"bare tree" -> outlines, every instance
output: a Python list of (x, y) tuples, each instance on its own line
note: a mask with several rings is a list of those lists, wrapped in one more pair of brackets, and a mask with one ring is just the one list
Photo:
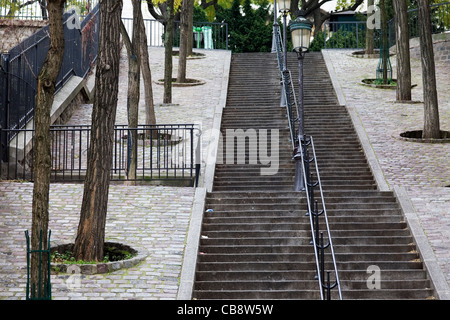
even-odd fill
[(104, 246), (106, 219), (112, 157), (114, 130), (117, 102), (120, 59), (120, 30), (122, 6), (122, 0), (101, 0), (99, 8), (100, 21), (99, 26), (99, 52), (97, 60), (95, 91), (92, 116), (91, 139), (88, 154), (88, 160), (80, 218), (74, 248), (74, 256), (77, 260), (100, 261), (104, 259)]
[(167, 23), (165, 29), (164, 39), (165, 51), (164, 74), (164, 85), (163, 102), (168, 104), (172, 103), (172, 81), (173, 59), (172, 61), (173, 36), (174, 24), (173, 26), (174, 18), (174, 0), (167, 0), (166, 2), (167, 4), (166, 9)]
[[(147, 41), (147, 36), (143, 36), (140, 42), (141, 46), (140, 50), (141, 62), (141, 70), (143, 78), (144, 83), (145, 103), (145, 125), (152, 125), (156, 124), (156, 117), (154, 107), (153, 93), (152, 86), (152, 78), (149, 60), (148, 46)], [(143, 35), (145, 35), (145, 27), (143, 19), (141, 19), (141, 30)]]
[(191, 7), (193, 8), (194, 4), (194, 0), (183, 0), (182, 5), (180, 19), (180, 30), (181, 28), (180, 36), (179, 59), (178, 71), (177, 78), (177, 82), (182, 83), (186, 82), (186, 76), (187, 58), (189, 49), (189, 45), (188, 41), (190, 33), (189, 32), (189, 21), (191, 17), (189, 12), (192, 12)]
[(406, 101), (411, 100), (411, 74), (410, 59), (409, 36), (407, 5), (406, 0), (393, 0), (393, 4), (395, 13), (396, 45), (397, 49), (397, 84), (396, 99), (399, 101)]
[[(61, 68), (64, 54), (64, 40), (63, 11), (65, 0), (48, 0), (50, 43), (46, 58), (37, 79), (37, 85), (36, 104), (34, 114), (35, 127), (34, 146), (34, 158), (33, 162), (34, 174), (34, 181), (32, 205), (32, 223), (31, 250), (39, 250), (40, 234), (42, 233), (42, 247), (47, 249), (48, 245), (49, 197), (50, 176), (51, 168), (51, 149), (50, 132), (51, 118), (50, 113), (54, 99), (56, 80)], [(47, 264), (39, 265), (39, 255), (32, 255), (31, 262), (31, 283), (36, 285), (35, 289), (45, 293), (44, 284), (47, 282), (48, 268)]]
[[(373, 44), (374, 37), (373, 39), (374, 29), (370, 27), (367, 27), (366, 25), (366, 37), (365, 54), (373, 54), (374, 52), (374, 42)], [(368, 0), (368, 8), (374, 5), (374, 0)]]
[(129, 46), (128, 63), (128, 88), (127, 99), (128, 121), (128, 125), (130, 129), (128, 133), (128, 154), (127, 177), (130, 184), (135, 184), (136, 175), (137, 149), (137, 130), (135, 130), (138, 126), (139, 103), (140, 97), (140, 65), (141, 31), (142, 21), (141, 0), (132, 0), (133, 10), (133, 23), (132, 40)]
[(422, 136), (423, 139), (440, 139), (440, 126), (438, 104), (436, 85), (435, 66), (433, 46), (429, 5), (429, 0), (423, 0), (418, 2), (418, 20), (422, 22), (419, 24), (420, 46), (422, 70), (424, 104), (424, 124)]
[[(321, 6), (332, 0), (292, 0), (290, 5), (292, 15), (296, 17), (298, 16), (301, 10), (305, 11), (305, 16), (314, 15), (314, 36), (321, 30), (322, 25), (326, 20), (330, 18), (331, 13), (320, 10)], [(356, 10), (365, 0), (355, 0), (355, 2), (347, 7), (342, 9), (341, 11)]]

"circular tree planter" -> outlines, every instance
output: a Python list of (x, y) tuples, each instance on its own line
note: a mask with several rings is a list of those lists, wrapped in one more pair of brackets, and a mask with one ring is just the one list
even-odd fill
[(438, 139), (423, 139), (422, 136), (422, 130), (415, 130), (411, 131), (407, 131), (397, 134), (396, 133), (394, 137), (404, 141), (414, 142), (425, 143), (450, 143), (450, 131), (440, 131), (440, 138)]
[[(376, 79), (363, 79), (361, 82), (362, 85), (371, 87), (375, 88), (384, 89), (396, 89), (397, 87), (397, 83), (396, 85), (397, 80), (396, 79), (392, 79), (392, 81), (395, 83), (391, 84), (377, 84), (375, 83)], [(413, 88), (417, 86), (417, 84), (414, 84), (410, 86)]]
[[(139, 145), (154, 146), (159, 146), (174, 145), (178, 144), (183, 140), (182, 137), (176, 136), (169, 133), (158, 133), (158, 138), (153, 137), (151, 140), (148, 136), (147, 138), (144, 133), (139, 133), (137, 137), (137, 144)], [(124, 135), (120, 138), (123, 140), (122, 143), (126, 142), (128, 138), (128, 135)], [(141, 130), (145, 131), (145, 128)]]
[[(370, 59), (380, 58), (380, 54), (378, 49), (375, 49), (373, 54), (367, 54), (366, 55), (365, 50), (357, 51), (355, 51), (350, 54), (350, 56), (357, 58)], [(390, 56), (394, 56), (393, 52), (388, 55)]]
[[(113, 254), (117, 254), (118, 260), (109, 262), (87, 263), (67, 263), (51, 262), (51, 270), (57, 273), (68, 273), (73, 274), (77, 273), (82, 274), (101, 274), (111, 272), (125, 268), (129, 268), (145, 260), (147, 256), (142, 252), (121, 243), (105, 242), (105, 251)], [(52, 253), (57, 252), (63, 254), (66, 252), (72, 252), (74, 244), (64, 244), (51, 248)], [(130, 253), (133, 257), (126, 259), (120, 259), (120, 252), (124, 251)]]
[(356, 58), (369, 59), (379, 58), (379, 50), (374, 50), (374, 53), (372, 54), (367, 54), (366, 55), (365, 50), (361, 50), (363, 51), (358, 51), (352, 52), (351, 56)]
[[(206, 58), (206, 55), (202, 53), (194, 52), (193, 51), (192, 55), (187, 56), (186, 58), (189, 60), (201, 59)], [(175, 56), (179, 56), (179, 51), (172, 51), (172, 55)]]
[[(172, 78), (172, 86), (177, 87), (186, 87), (202, 85), (206, 83), (204, 80), (192, 79), (188, 78), (187, 77), (186, 82), (182, 83), (179, 82), (178, 83), (176, 78)], [(164, 85), (164, 79), (160, 79), (154, 82), (157, 84), (160, 85)]]

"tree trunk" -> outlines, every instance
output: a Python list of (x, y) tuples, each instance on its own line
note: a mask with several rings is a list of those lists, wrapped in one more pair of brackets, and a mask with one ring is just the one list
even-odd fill
[[(141, 27), (142, 25), (141, 0), (132, 0), (133, 10), (133, 26), (132, 39), (128, 56), (128, 63), (129, 67), (128, 74), (128, 87), (127, 100), (128, 122), (129, 129), (134, 129), (138, 127), (139, 102), (140, 98), (140, 48), (141, 46), (140, 41)], [(137, 130), (129, 130), (128, 134), (127, 179), (129, 180), (128, 184), (135, 184), (137, 159)]]
[(193, 53), (193, 19), (194, 1), (192, 0), (189, 1), (193, 3), (189, 6), (188, 18), (188, 22), (187, 39), (186, 52), (187, 56), (191, 56)]
[[(366, 27), (366, 39), (365, 54), (373, 54), (374, 52), (374, 37), (373, 39), (374, 29), (371, 27)], [(370, 7), (374, 5), (374, 0), (368, 0), (368, 7)]]
[(164, 38), (165, 48), (165, 55), (164, 78), (164, 85), (163, 102), (168, 104), (172, 103), (172, 73), (173, 65), (172, 58), (173, 42), (174, 4), (174, 0), (167, 0), (167, 15), (168, 17), (166, 25), (166, 30)]
[(406, 0), (394, 0), (393, 2), (395, 13), (396, 44), (397, 46), (397, 86), (396, 97), (397, 101), (406, 101), (411, 100), (411, 75), (410, 60), (409, 37), (407, 6)]
[[(141, 69), (144, 83), (145, 103), (145, 125), (156, 125), (156, 118), (155, 114), (154, 105), (152, 85), (152, 79), (150, 66), (147, 40), (147, 36), (143, 36), (141, 42), (140, 52), (141, 62)], [(141, 28), (142, 34), (145, 34), (145, 27), (143, 19), (141, 19)]]
[(424, 118), (423, 139), (440, 139), (440, 129), (438, 103), (436, 85), (435, 66), (433, 46), (431, 27), (431, 20), (428, 0), (418, 1), (418, 21), (422, 21), (419, 24), (420, 46), (421, 56), (424, 103)]
[(382, 41), (382, 47), (381, 45), (382, 53), (381, 51), (382, 56), (383, 80), (383, 84), (387, 84), (388, 83), (387, 74), (387, 61), (389, 53), (388, 42), (388, 29), (386, 13), (385, 0), (380, 0), (379, 4), (380, 6), (381, 21)]
[(177, 79), (177, 83), (182, 83), (186, 82), (187, 53), (189, 20), (189, 9), (193, 2), (189, 0), (183, 0), (182, 4), (180, 20), (180, 30), (181, 28), (180, 36), (179, 59)]
[(122, 4), (122, 0), (101, 0), (99, 9), (100, 13), (98, 55), (97, 61), (95, 91), (92, 118), (91, 138), (88, 154), (88, 160), (80, 218), (74, 249), (74, 255), (77, 260), (100, 261), (104, 259), (104, 249), (105, 229), (112, 157), (115, 118), (116, 114), (120, 60), (120, 31)]
[[(54, 98), (55, 88), (57, 77), (60, 71), (64, 54), (64, 28), (62, 19), (65, 0), (49, 0), (48, 2), (50, 41), (50, 46), (45, 60), (37, 80), (37, 85), (36, 104), (34, 114), (35, 135), (34, 138), (34, 158), (33, 162), (34, 176), (34, 180), (32, 206), (32, 217), (31, 250), (39, 250), (40, 234), (42, 231), (42, 248), (48, 248), (49, 195), (51, 162), (51, 146), (50, 128), (51, 122), (50, 113)], [(44, 284), (46, 284), (48, 279), (48, 265), (43, 262), (40, 271), (38, 254), (32, 254), (31, 261), (31, 284), (34, 284), (36, 291), (45, 292)], [(39, 283), (39, 277), (43, 280)], [(46, 257), (42, 257), (44, 262)], [(32, 291), (29, 295), (33, 295)], [(33, 293), (37, 296), (37, 292)]]

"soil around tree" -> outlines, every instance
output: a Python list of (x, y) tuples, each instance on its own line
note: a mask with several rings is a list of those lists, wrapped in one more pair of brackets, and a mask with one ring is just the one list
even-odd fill
[(395, 136), (401, 140), (413, 142), (428, 143), (450, 143), (450, 131), (445, 131), (441, 130), (440, 133), (440, 138), (438, 139), (424, 139), (422, 138), (422, 134), (423, 130), (414, 130), (410, 131), (406, 131), (396, 135)]
[[(375, 88), (384, 89), (396, 89), (397, 87), (397, 79), (391, 79), (391, 82), (387, 84), (379, 84), (377, 83), (377, 79), (367, 78), (368, 79), (363, 79), (360, 84), (371, 87)], [(413, 88), (417, 86), (417, 84), (414, 84), (410, 86)]]
[[(187, 56), (186, 59), (188, 60), (201, 59), (206, 58), (206, 55), (202, 53), (194, 52), (192, 52), (192, 55)], [(179, 55), (179, 51), (174, 50), (173, 52), (172, 50), (172, 55), (178, 57)]]
[(129, 268), (145, 260), (147, 256), (142, 250), (138, 250), (127, 245), (119, 243), (109, 242), (105, 242), (105, 256), (108, 256), (108, 260), (101, 262), (80, 262), (64, 260), (60, 257), (63, 256), (68, 257), (73, 250), (74, 243), (58, 245), (50, 249), (53, 257), (55, 252), (59, 253), (58, 257), (51, 260), (51, 270), (56, 273), (83, 274), (99, 274), (111, 272), (125, 268)]
[[(177, 87), (185, 87), (202, 85), (206, 83), (204, 80), (194, 79), (188, 78), (187, 77), (186, 82), (177, 82), (177, 78), (172, 78), (172, 86)], [(154, 82), (157, 84), (160, 85), (164, 85), (164, 79), (160, 79)]]
[(373, 51), (375, 52), (371, 54), (366, 54), (366, 52), (365, 50), (352, 52), (351, 56), (356, 58), (369, 59), (379, 58), (379, 51), (378, 49)]

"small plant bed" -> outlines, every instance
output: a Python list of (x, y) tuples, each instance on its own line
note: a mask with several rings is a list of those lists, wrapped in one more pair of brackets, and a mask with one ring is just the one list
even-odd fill
[[(205, 81), (196, 79), (186, 78), (186, 82), (177, 82), (177, 80), (176, 78), (172, 78), (172, 86), (177, 87), (186, 87), (202, 85), (206, 83)], [(164, 79), (160, 79), (156, 81), (155, 82), (155, 83), (160, 85), (164, 85)]]
[(134, 249), (124, 244), (107, 242), (106, 241), (104, 249), (104, 260), (100, 262), (94, 261), (87, 261), (75, 260), (72, 253), (74, 244), (67, 244), (56, 246), (51, 249), (51, 265), (52, 271), (59, 273), (66, 273), (75, 270), (72, 266), (77, 266), (77, 272), (83, 274), (94, 274), (111, 272), (119, 269), (132, 267), (144, 260), (146, 256)]
[(440, 138), (438, 139), (423, 139), (422, 136), (422, 130), (414, 130), (412, 131), (406, 131), (399, 134), (398, 136), (401, 140), (413, 142), (430, 143), (450, 143), (450, 131), (440, 131)]
[[(187, 57), (188, 60), (199, 59), (207, 58), (206, 57), (206, 55), (202, 53), (194, 52), (192, 52), (192, 54), (188, 56)], [(179, 56), (179, 51), (172, 51), (172, 55), (175, 56)]]
[[(385, 84), (384, 85), (383, 80), (377, 79), (363, 79), (361, 82), (362, 85), (369, 86), (374, 88), (387, 89), (396, 89), (397, 87), (397, 81), (398, 80), (394, 79), (389, 80), (387, 84)], [(414, 84), (410, 87), (413, 88), (418, 85)]]
[(374, 50), (374, 53), (370, 54), (366, 54), (366, 51), (364, 50), (360, 51), (358, 51), (352, 52), (351, 56), (356, 58), (360, 58), (369, 59), (379, 58), (379, 50)]
[[(175, 145), (181, 142), (182, 141), (182, 137), (180, 137), (173, 135), (169, 133), (158, 133), (157, 137), (153, 137), (151, 140), (148, 136), (147, 138), (144, 133), (139, 133), (137, 137), (138, 145), (143, 145), (145, 141), (145, 146), (155, 146), (153, 147), (164, 145)], [(128, 139), (128, 135), (124, 135), (120, 138), (125, 141)], [(152, 131), (148, 130), (150, 135)], [(146, 129), (141, 129), (144, 130)]]

